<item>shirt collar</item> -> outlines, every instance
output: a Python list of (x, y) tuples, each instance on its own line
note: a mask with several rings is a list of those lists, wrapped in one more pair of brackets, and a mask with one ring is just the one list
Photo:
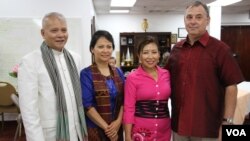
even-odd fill
[[(140, 65), (137, 70), (138, 74), (140, 74), (148, 76), (150, 75), (145, 71), (143, 69), (141, 65)], [(158, 78), (163, 72), (158, 65), (157, 67), (156, 65), (157, 74), (158, 72)]]
[[(201, 38), (197, 41), (195, 42), (199, 42), (203, 47), (206, 47), (208, 43), (209, 39), (209, 35), (207, 31), (201, 36)], [(183, 40), (178, 43), (177, 44), (178, 47), (181, 47), (185, 44), (189, 44), (188, 41), (188, 37), (187, 35), (186, 39)]]
[(209, 38), (209, 35), (207, 31), (206, 31), (199, 40), (199, 41), (205, 48), (207, 46)]
[(63, 54), (64, 49), (61, 50), (63, 51), (59, 51), (52, 49), (53, 54), (58, 55), (58, 56)]

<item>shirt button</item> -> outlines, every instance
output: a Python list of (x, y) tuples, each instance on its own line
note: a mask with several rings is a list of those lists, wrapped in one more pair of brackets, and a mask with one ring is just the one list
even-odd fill
[(159, 104), (159, 100), (155, 101), (158, 103), (156, 104)]
[(158, 124), (155, 124), (155, 126), (158, 126)]
[(155, 115), (155, 119), (156, 118), (159, 116)]
[(158, 111), (158, 107), (154, 110)]
[(158, 85), (155, 86), (158, 87)]
[(158, 95), (160, 95), (160, 92), (157, 92)]

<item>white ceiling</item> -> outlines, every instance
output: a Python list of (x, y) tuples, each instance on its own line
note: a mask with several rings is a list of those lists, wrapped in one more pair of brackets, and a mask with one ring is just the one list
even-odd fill
[[(189, 3), (195, 0), (137, 0), (133, 8), (122, 8), (125, 9), (130, 9), (130, 13), (128, 14), (157, 14), (176, 13), (183, 13), (188, 3)], [(228, 6), (222, 8), (222, 14), (224, 14), (245, 13), (250, 11), (250, 0), (242, 0), (242, 1), (232, 5)], [(93, 3), (97, 14), (109, 14), (109, 9), (115, 10), (119, 8), (112, 7), (111, 9), (110, 5), (110, 1), (112, 0), (93, 0)], [(212, 2), (216, 0), (200, 0), (203, 2), (207, 4)]]

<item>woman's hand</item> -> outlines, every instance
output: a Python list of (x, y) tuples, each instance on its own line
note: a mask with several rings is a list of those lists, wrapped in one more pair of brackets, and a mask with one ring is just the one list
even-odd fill
[(117, 134), (112, 138), (109, 139), (112, 141), (118, 141), (118, 135)]
[(115, 136), (115, 134), (116, 136), (118, 132), (121, 125), (121, 121), (117, 120), (114, 121), (109, 125), (108, 126), (105, 130), (105, 134), (110, 138), (114, 138)]

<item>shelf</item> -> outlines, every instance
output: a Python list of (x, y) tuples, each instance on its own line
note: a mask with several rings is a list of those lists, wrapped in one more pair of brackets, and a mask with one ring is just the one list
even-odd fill
[[(160, 55), (161, 55), (159, 64), (161, 64), (162, 59), (162, 55), (166, 52), (170, 52), (171, 46), (171, 32), (123, 32), (125, 33), (120, 33), (120, 65), (123, 71), (130, 71), (138, 66), (139, 63), (137, 55), (137, 47), (140, 42), (147, 36), (151, 36), (155, 38), (159, 45), (160, 51)], [(128, 60), (131, 60), (131, 66), (126, 66), (125, 62)], [(129, 49), (129, 53), (128, 51)]]
[(129, 72), (133, 69), (137, 68), (139, 66), (122, 66), (120, 67), (124, 73), (128, 72), (129, 70)]

